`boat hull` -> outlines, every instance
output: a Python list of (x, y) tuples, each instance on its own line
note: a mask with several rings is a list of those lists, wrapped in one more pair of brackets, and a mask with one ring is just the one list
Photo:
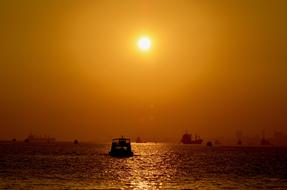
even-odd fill
[(116, 151), (118, 152), (111, 152), (113, 151), (109, 152), (109, 155), (113, 157), (132, 157), (133, 156), (133, 152), (122, 152)]

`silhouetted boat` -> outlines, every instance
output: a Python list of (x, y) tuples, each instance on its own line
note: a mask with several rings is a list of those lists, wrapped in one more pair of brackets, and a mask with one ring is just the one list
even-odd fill
[(264, 146), (269, 145), (271, 145), (270, 141), (266, 140), (268, 139), (262, 138), (260, 144)]
[(131, 149), (131, 142), (129, 138), (126, 138), (122, 137), (120, 138), (116, 138), (112, 140), (111, 152), (110, 150), (109, 154), (110, 156), (121, 157), (128, 157), (133, 156), (133, 153)]
[(74, 141), (74, 144), (79, 144), (79, 142), (76, 138)]
[(37, 136), (30, 134), (24, 141), (24, 142), (29, 143), (48, 143), (55, 142), (56, 140), (55, 138), (48, 136)]
[(192, 139), (192, 135), (188, 133), (184, 133), (186, 134), (183, 134), (181, 141), (181, 143), (186, 144), (202, 144), (203, 141), (200, 137), (200, 136), (195, 135), (195, 139), (193, 141)]
[(263, 129), (262, 134), (262, 138), (260, 144), (264, 146), (269, 145), (271, 145), (270, 141), (265, 138), (265, 132)]
[(242, 141), (239, 139), (237, 143), (237, 145), (242, 145)]
[(213, 145), (211, 141), (208, 141), (206, 145), (209, 147), (212, 147)]

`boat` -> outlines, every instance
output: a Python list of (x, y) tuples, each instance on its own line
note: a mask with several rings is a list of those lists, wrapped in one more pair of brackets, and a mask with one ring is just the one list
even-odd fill
[(242, 145), (242, 141), (240, 139), (237, 141), (237, 145)]
[(24, 140), (24, 142), (29, 143), (51, 143), (56, 141), (56, 139), (52, 137), (48, 136), (38, 136), (31, 134)]
[(211, 141), (208, 141), (206, 145), (209, 147), (212, 147), (213, 145)]
[(184, 133), (186, 134), (183, 134), (181, 141), (181, 143), (186, 144), (202, 144), (203, 141), (200, 137), (200, 136), (195, 135), (195, 139), (193, 141), (192, 139), (192, 135), (188, 133)]
[(262, 137), (260, 143), (263, 147), (264, 146), (272, 145), (270, 141), (269, 140), (265, 138), (265, 132), (263, 129), (262, 133)]
[(79, 142), (76, 138), (74, 141), (74, 144), (79, 144)]
[(112, 144), (111, 149), (109, 153), (110, 156), (119, 157), (129, 157), (133, 156), (133, 153), (131, 149), (131, 140), (129, 138), (125, 138), (122, 136), (123, 137), (119, 138), (112, 139)]
[(264, 146), (272, 145), (270, 141), (263, 137), (260, 142), (261, 145)]

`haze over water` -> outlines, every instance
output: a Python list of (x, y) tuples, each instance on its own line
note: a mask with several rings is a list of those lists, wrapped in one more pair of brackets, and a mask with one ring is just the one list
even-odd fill
[[(267, 136), (273, 136), (274, 132), (280, 131), (286, 134), (287, 90), (287, 53), (286, 0), (268, 1), (257, 0), (249, 1), (211, 1), (172, 1), (168, 0), (148, 1), (143, 0), (133, 1), (74, 1), (20, 1), (0, 1), (1, 40), (0, 51), (0, 139), (23, 139), (30, 133), (55, 136), (58, 140), (70, 140), (77, 139), (101, 142), (109, 142), (112, 138), (120, 135), (165, 141), (177, 142), (185, 130), (198, 134), (205, 138), (234, 137), (235, 131), (240, 130), (247, 136), (261, 136), (261, 131), (265, 130)], [(138, 48), (138, 40), (147, 35), (151, 41), (151, 48), (146, 51)]]

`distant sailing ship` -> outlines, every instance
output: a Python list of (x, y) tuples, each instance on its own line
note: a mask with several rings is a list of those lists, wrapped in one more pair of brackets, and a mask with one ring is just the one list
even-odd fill
[(184, 133), (186, 134), (183, 134), (181, 141), (181, 143), (186, 144), (202, 144), (203, 141), (200, 137), (200, 136), (195, 135), (195, 139), (193, 141), (192, 139), (192, 135), (188, 133)]
[(34, 143), (48, 143), (55, 142), (56, 140), (55, 138), (48, 136), (38, 136), (31, 134), (25, 139), (26, 144), (27, 143), (31, 143), (29, 142)]

